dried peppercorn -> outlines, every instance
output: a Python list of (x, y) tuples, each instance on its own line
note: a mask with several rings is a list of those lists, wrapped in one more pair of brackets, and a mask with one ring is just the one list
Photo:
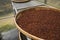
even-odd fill
[[(20, 12), (21, 15), (19, 17), (16, 22), (17, 22), (18, 25), (24, 30), (29, 33), (40, 38), (47, 40), (60, 40), (60, 11), (55, 9), (49, 8), (39, 7), (35, 7), (37, 8), (33, 8)], [(22, 26), (20, 26), (20, 25), (21, 25)]]

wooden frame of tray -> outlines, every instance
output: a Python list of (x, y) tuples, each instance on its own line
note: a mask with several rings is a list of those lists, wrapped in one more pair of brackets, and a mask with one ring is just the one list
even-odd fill
[(12, 2), (19, 3), (25, 3), (31, 1), (31, 0), (21, 2), (23, 1), (19, 2), (21, 1), (19, 1), (12, 0)]

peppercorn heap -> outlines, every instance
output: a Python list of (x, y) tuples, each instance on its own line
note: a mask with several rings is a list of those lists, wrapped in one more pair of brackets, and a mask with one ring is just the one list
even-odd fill
[[(22, 29), (31, 34), (37, 37), (47, 40), (60, 40), (60, 11), (56, 9), (49, 8), (43, 7), (35, 7), (37, 8), (33, 8), (20, 12), (19, 15), (20, 13), (20, 17), (18, 14), (19, 18), (17, 19), (16, 20), (17, 23)], [(21, 25), (22, 26), (20, 26), (20, 25)]]

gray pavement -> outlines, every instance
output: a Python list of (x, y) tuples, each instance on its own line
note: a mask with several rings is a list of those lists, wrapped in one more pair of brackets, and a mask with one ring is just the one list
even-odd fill
[(15, 29), (13, 29), (7, 32), (3, 32), (2, 34), (3, 38), (3, 40), (18, 40), (18, 31), (16, 27)]

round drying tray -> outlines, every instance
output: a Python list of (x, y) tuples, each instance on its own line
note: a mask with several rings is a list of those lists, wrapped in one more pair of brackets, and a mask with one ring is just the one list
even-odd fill
[(13, 2), (18, 3), (25, 3), (30, 1), (32, 0), (12, 0)]
[(31, 7), (27, 8), (24, 10), (18, 13), (17, 14), (14, 19), (16, 26), (20, 32), (27, 36), (27, 37), (31, 38), (35, 40), (45, 40), (43, 39), (42, 39), (33, 35), (32, 35), (24, 30), (18, 25), (16, 21), (18, 21), (15, 19), (18, 19), (21, 13), (22, 12), (26, 10), (28, 10), (32, 8), (39, 8), (37, 7), (44, 9), (49, 8), (46, 10), (52, 9), (53, 10), (60, 11), (60, 9), (54, 8), (55, 7), (45, 6), (33, 6), (35, 7)]

